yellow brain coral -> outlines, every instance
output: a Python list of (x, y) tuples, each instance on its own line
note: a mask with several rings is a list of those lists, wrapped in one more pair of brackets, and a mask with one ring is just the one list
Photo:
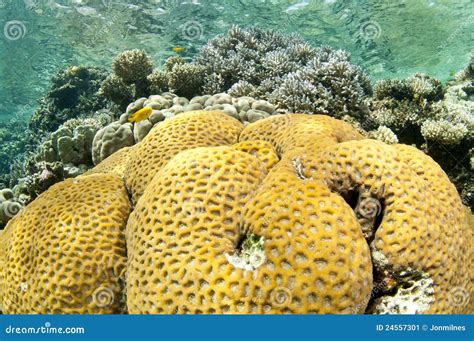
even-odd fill
[(263, 140), (271, 143), (280, 156), (287, 152), (300, 148), (305, 149), (310, 147), (321, 149), (332, 144), (355, 139), (360, 139), (363, 137), (353, 128), (348, 123), (326, 116), (320, 115), (288, 114), (286, 115), (278, 115), (272, 116), (249, 125), (243, 130), (239, 140), (242, 141)]
[(243, 126), (239, 121), (231, 117), (220, 111), (193, 111), (178, 115), (155, 126), (143, 140), (135, 147), (125, 171), (126, 182), (128, 187), (131, 191), (133, 200), (137, 201), (153, 177), (159, 170), (163, 166), (174, 156), (182, 151), (198, 147), (228, 145), (236, 143)]
[[(388, 145), (379, 141), (365, 139), (347, 123), (324, 116), (295, 114), (273, 116), (246, 126), (218, 111), (200, 111), (181, 114), (159, 124), (136, 146), (117, 152), (84, 176), (55, 185), (13, 218), (0, 236), (0, 306), (5, 313), (38, 312), (80, 313), (122, 312), (127, 307), (129, 313), (472, 313), (473, 288), (471, 278), (473, 217), (463, 206), (455, 189), (439, 166), (421, 151), (405, 145)], [(131, 214), (127, 194), (131, 195), (137, 205)], [(126, 192), (120, 175), (124, 175), (130, 193)]]
[(129, 200), (122, 180), (116, 175), (95, 174), (65, 181), (53, 186), (31, 203), (10, 221), (0, 236), (0, 304), (4, 313), (116, 313), (123, 312), (125, 308), (123, 293), (126, 252), (123, 230), (130, 211)]
[(234, 149), (239, 150), (252, 155), (256, 157), (263, 162), (266, 166), (267, 170), (270, 170), (279, 160), (278, 156), (272, 145), (268, 142), (259, 140), (253, 140), (251, 141), (245, 141), (237, 143), (232, 146)]
[[(232, 295), (234, 285), (242, 285), (240, 270), (235, 268), (226, 260), (225, 253), (232, 253), (239, 240), (239, 232), (238, 225), (244, 205), (266, 175), (265, 165), (255, 157), (227, 146), (210, 148), (199, 148), (180, 153), (158, 172), (145, 191), (129, 219), (126, 232), (128, 249), (127, 305), (130, 313), (173, 313), (184, 312), (205, 313), (238, 312), (237, 303)], [(248, 301), (244, 311), (251, 312)]]
[(125, 147), (117, 151), (102, 161), (94, 167), (82, 175), (88, 175), (98, 173), (109, 173), (116, 174), (122, 177), (124, 176), (126, 166), (129, 161), (131, 155), (134, 148), (134, 147)]
[[(270, 175), (260, 187), (266, 173), (265, 165), (256, 158), (228, 147), (194, 149), (180, 154), (174, 158), (158, 173), (144, 192), (128, 222), (127, 237), (129, 259), (127, 292), (129, 313), (275, 313), (280, 312), (313, 313), (362, 312), (372, 287), (372, 269), (369, 250), (352, 212), (342, 199), (317, 183), (300, 180), (294, 172), (279, 170), (278, 174)], [(324, 210), (318, 215), (313, 212), (316, 206), (324, 206)]]
[(340, 143), (329, 147), (314, 156), (301, 155), (298, 161), (301, 165), (301, 174), (305, 177), (322, 181), (332, 191), (340, 194), (354, 210), (360, 226), (370, 245), (379, 293), (369, 308), (374, 313), (462, 313), (467, 306), (453, 303), (455, 290), (462, 290), (469, 296), (472, 289), (469, 277), (469, 265), (471, 237), (467, 229), (465, 211), (453, 186), (437, 164), (426, 155), (412, 147), (399, 145), (390, 146), (376, 140), (363, 140)]

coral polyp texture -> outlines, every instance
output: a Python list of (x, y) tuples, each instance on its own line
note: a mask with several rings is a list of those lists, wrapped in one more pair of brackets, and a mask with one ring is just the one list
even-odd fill
[(245, 125), (221, 110), (185, 112), (156, 123), (146, 136), (132, 147), (125, 147), (106, 158), (87, 173), (54, 185), (18, 213), (0, 233), (0, 302), (3, 313), (220, 313), (367, 313), (371, 314), (402, 313), (472, 313), (473, 286), (470, 276), (472, 257), (472, 214), (463, 206), (454, 186), (440, 167), (427, 155), (412, 146), (366, 139), (348, 123), (328, 116), (299, 114), (274, 115)]
[(126, 254), (124, 229), (130, 210), (130, 205), (123, 181), (117, 175), (101, 174), (94, 174), (74, 179), (68, 179), (51, 187), (14, 217), (0, 235), (0, 305), (3, 312), (12, 314), (29, 313), (120, 313), (125, 311), (124, 289)]
[(155, 126), (146, 137), (134, 149), (125, 170), (125, 177), (127, 186), (131, 190), (133, 200), (136, 201), (141, 195), (156, 173), (174, 156), (182, 151), (198, 147), (216, 146), (236, 143), (243, 126), (240, 122), (220, 111), (193, 111), (184, 113)]

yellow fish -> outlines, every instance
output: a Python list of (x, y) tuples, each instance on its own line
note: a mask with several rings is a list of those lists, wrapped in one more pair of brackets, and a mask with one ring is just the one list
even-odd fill
[(177, 53), (180, 53), (184, 51), (185, 50), (184, 47), (176, 46), (178, 47), (174, 47), (172, 50)]
[(145, 107), (141, 109), (132, 114), (128, 119), (129, 122), (133, 122), (137, 123), (144, 120), (148, 118), (152, 112), (152, 109), (148, 107)]

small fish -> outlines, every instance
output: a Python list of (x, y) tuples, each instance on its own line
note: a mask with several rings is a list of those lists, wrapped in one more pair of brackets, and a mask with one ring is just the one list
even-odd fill
[(176, 53), (182, 53), (185, 49), (184, 47), (178, 46), (176, 48), (175, 46), (172, 50)]
[(148, 107), (145, 107), (141, 109), (132, 114), (128, 119), (129, 122), (133, 122), (137, 123), (144, 120), (148, 118), (152, 112), (152, 109)]

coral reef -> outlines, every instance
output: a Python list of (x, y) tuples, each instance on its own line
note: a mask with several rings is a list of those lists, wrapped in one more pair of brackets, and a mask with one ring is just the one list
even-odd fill
[(120, 122), (114, 122), (99, 130), (95, 136), (93, 141), (92, 154), (93, 163), (96, 164), (108, 157), (118, 150), (124, 147), (131, 146), (135, 143), (133, 132), (133, 125), (130, 123), (121, 124)]
[(51, 89), (45, 97), (41, 99), (39, 109), (30, 117), (29, 126), (32, 140), (36, 140), (51, 132), (55, 131), (58, 127), (69, 119), (78, 118), (84, 118), (101, 109), (108, 107), (107, 99), (97, 93), (102, 83), (107, 78), (107, 71), (95, 67), (71, 66), (64, 70), (58, 72), (52, 79)]
[(125, 51), (116, 56), (112, 62), (112, 67), (113, 73), (106, 78), (97, 93), (112, 101), (123, 111), (127, 104), (137, 98), (149, 95), (150, 84), (148, 77), (153, 73), (153, 63), (150, 57), (143, 50), (136, 49)]
[[(222, 111), (200, 111), (178, 114), (158, 124), (135, 146), (122, 148), (86, 173), (53, 186), (19, 212), (0, 233), (0, 305), (3, 313), (381, 313), (469, 313), (469, 304), (452, 304), (452, 288), (463, 288), (469, 297), (474, 289), (469, 277), (471, 232), (469, 225), (470, 214), (463, 206), (455, 188), (440, 167), (428, 156), (414, 147), (366, 139), (348, 123), (323, 115), (287, 114), (273, 116), (245, 125)], [(150, 99), (129, 105), (132, 111)], [(44, 238), (23, 238), (32, 233)], [(27, 256), (36, 249), (35, 258)], [(136, 206), (129, 204), (129, 194)], [(86, 266), (70, 266), (78, 262)], [(170, 101), (182, 101), (178, 96)]]
[(5, 189), (0, 190), (0, 230), (4, 227), (10, 219), (14, 217), (24, 206), (29, 200), (29, 197), (26, 195), (21, 193), (19, 194), (14, 190), (7, 188), (3, 188)]
[[(167, 92), (158, 95), (152, 95), (147, 98), (146, 97), (140, 98), (128, 105), (125, 113), (121, 115), (119, 120), (112, 123), (102, 129), (95, 135), (92, 152), (94, 164), (97, 164), (121, 148), (134, 145), (144, 139), (154, 126), (165, 120), (173, 117), (184, 112), (199, 110), (204, 110), (208, 111), (221, 110), (228, 115), (237, 119), (246, 124), (256, 121), (277, 113), (276, 107), (269, 102), (264, 100), (257, 100), (251, 97), (233, 97), (225, 93), (221, 93), (213, 95), (206, 95), (194, 97), (190, 100), (184, 97), (180, 97), (173, 93)], [(128, 121), (132, 114), (143, 108), (151, 108), (152, 112), (148, 118), (137, 123), (132, 123)]]
[[(246, 127), (240, 136), (240, 140), (252, 139), (265, 133), (263, 138), (271, 142), (275, 149), (282, 151), (282, 160), (272, 171), (282, 167), (292, 167), (302, 180), (318, 180), (345, 199), (354, 212), (361, 230), (370, 244), (375, 270), (375, 282), (390, 282), (395, 279), (396, 285), (384, 288), (377, 299), (371, 300), (368, 308), (384, 313), (459, 312), (462, 307), (453, 307), (449, 300), (450, 290), (454, 287), (464, 287), (468, 293), (472, 292), (466, 261), (470, 255), (470, 234), (466, 214), (456, 190), (440, 167), (429, 157), (415, 148), (404, 145), (389, 146), (381, 142), (370, 140), (351, 141), (342, 143), (334, 142), (321, 150), (318, 143), (327, 144), (329, 139), (322, 129), (320, 138), (313, 133), (313, 147), (308, 146), (306, 134), (295, 136), (294, 132), (307, 125), (306, 119), (275, 116)], [(408, 295), (408, 310), (404, 310), (402, 305), (384, 307), (384, 297), (395, 295)], [(448, 271), (442, 266), (433, 265), (453, 263), (458, 265)], [(428, 233), (435, 225), (440, 234), (435, 237)], [(260, 223), (268, 225), (268, 219), (264, 213)], [(332, 205), (324, 205), (320, 208), (327, 207), (327, 215), (332, 212)], [(455, 255), (448, 251), (448, 244), (457, 250)], [(334, 229), (334, 224), (328, 222), (327, 231)], [(412, 290), (403, 292), (409, 282)], [(263, 207), (269, 204), (265, 201), (257, 203)], [(278, 132), (268, 128), (278, 126)], [(405, 194), (400, 197), (392, 191)], [(323, 214), (319, 214), (319, 219), (325, 219)], [(426, 289), (427, 281), (433, 283)], [(263, 212), (272, 212), (269, 207)], [(268, 203), (276, 202), (268, 198)]]
[[(474, 104), (472, 98), (474, 91), (472, 80), (452, 81), (444, 89), (440, 82), (422, 74), (417, 74), (404, 80), (381, 80), (374, 86), (374, 98), (369, 101), (370, 112), (365, 120), (359, 120), (359, 124), (365, 129), (370, 130), (390, 129), (401, 143), (413, 144), (425, 151), (438, 162), (456, 185), (464, 203), (474, 209), (474, 195), (472, 191), (474, 179), (468, 155), (473, 154)], [(381, 134), (374, 131), (367, 135), (376, 138)]]
[(234, 96), (249, 96), (270, 100), (281, 108), (292, 112), (323, 113), (338, 117), (348, 113), (355, 115), (365, 113), (364, 97), (372, 92), (369, 79), (361, 69), (351, 64), (349, 55), (341, 50), (335, 51), (326, 46), (313, 48), (297, 35), (287, 35), (255, 28), (243, 30), (234, 25), (228, 33), (210, 40), (195, 59), (194, 63), (203, 67), (208, 75), (203, 86), (208, 92), (218, 92), (227, 91)]
[(154, 94), (170, 91), (181, 97), (189, 98), (209, 93), (218, 93), (227, 92), (234, 97), (243, 97), (248, 96), (264, 100), (270, 100), (282, 110), (312, 113), (323, 113), (340, 118), (345, 114), (362, 115), (366, 110), (363, 99), (372, 92), (370, 82), (366, 74), (358, 67), (350, 63), (350, 55), (342, 50), (335, 51), (326, 46), (314, 48), (297, 35), (288, 35), (258, 28), (243, 30), (234, 25), (226, 35), (221, 35), (209, 41), (195, 58), (190, 62), (178, 56), (169, 58), (162, 69), (157, 69), (152, 72), (152, 63), (143, 50), (126, 51), (116, 57), (113, 63), (114, 73), (102, 84), (101, 93), (124, 109), (124, 102), (133, 98), (144, 97)]
[(26, 159), (24, 169), (23, 181), (27, 189), (28, 194), (33, 198), (37, 196), (54, 184), (67, 178), (75, 177), (83, 173), (93, 165), (92, 161), (93, 141), (94, 137), (99, 130), (110, 121), (110, 115), (98, 113), (95, 118), (77, 119), (70, 119), (63, 124), (55, 131), (48, 136)]
[(53, 186), (25, 208), (10, 221), (6, 229), (0, 233), (0, 306), (2, 311), (15, 314), (34, 313), (44, 314), (59, 313), (120, 313), (125, 311), (125, 303), (123, 294), (126, 257), (125, 240), (123, 230), (130, 211), (130, 205), (123, 181), (117, 175), (105, 174), (94, 174), (74, 179), (69, 179)]
[(239, 133), (243, 129), (243, 125), (237, 120), (228, 116), (224, 112), (216, 111), (193, 111), (184, 113), (164, 122), (150, 131), (150, 133), (135, 148), (132, 154), (125, 170), (125, 176), (127, 188), (131, 189), (133, 202), (136, 202), (152, 179), (151, 174), (155, 174), (174, 156), (180, 152), (189, 149), (206, 146), (215, 146), (232, 144), (237, 142)]
[(375, 130), (368, 132), (367, 137), (375, 139), (381, 141), (387, 144), (396, 144), (399, 142), (397, 137), (396, 135), (391, 129), (384, 126), (380, 126)]
[(27, 123), (22, 117), (15, 117), (7, 122), (0, 123), (0, 188), (7, 188), (14, 185), (19, 177), (23, 176), (22, 169), (20, 165), (22, 161), (22, 156), (25, 151), (32, 149)]
[(474, 79), (474, 51), (471, 51), (470, 58), (468, 63), (466, 67), (455, 75), (455, 80), (460, 81), (470, 80)]
[(114, 74), (118, 76), (124, 83), (129, 85), (132, 84), (138, 85), (146, 79), (148, 75), (152, 73), (153, 69), (153, 64), (149, 56), (142, 50), (135, 49), (125, 51), (120, 54), (113, 60), (112, 67)]

